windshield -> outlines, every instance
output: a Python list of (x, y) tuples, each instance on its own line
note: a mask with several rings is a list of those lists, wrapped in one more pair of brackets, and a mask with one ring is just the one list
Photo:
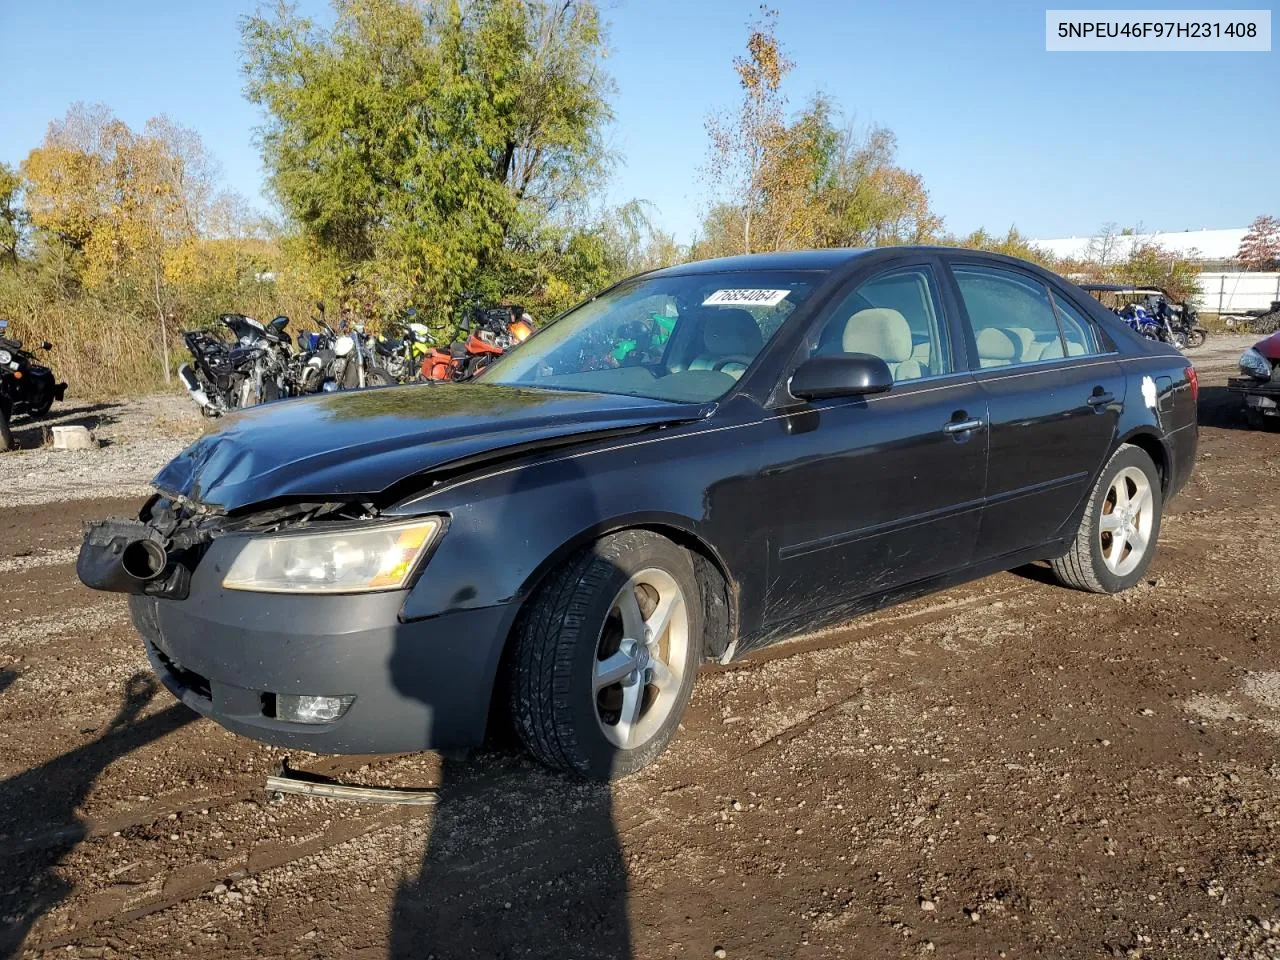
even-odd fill
[(816, 271), (740, 271), (679, 276), (642, 278), (627, 281), (564, 316), (494, 363), (482, 377), (486, 383), (633, 395), (683, 402), (706, 402), (722, 396), (735, 384), (772, 336), (827, 275)]

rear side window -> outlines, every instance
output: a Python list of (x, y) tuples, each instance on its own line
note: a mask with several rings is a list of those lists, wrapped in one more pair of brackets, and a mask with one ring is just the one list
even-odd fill
[(972, 325), (980, 366), (986, 368), (1021, 364), (1062, 356), (1063, 349), (1057, 321), (1048, 290), (1043, 283), (1018, 272), (991, 267), (955, 266), (953, 271)]
[(1093, 354), (1098, 352), (1091, 325), (1079, 309), (1064, 297), (1058, 294), (1052, 294), (1053, 303), (1056, 309), (1066, 350), (1068, 356)]

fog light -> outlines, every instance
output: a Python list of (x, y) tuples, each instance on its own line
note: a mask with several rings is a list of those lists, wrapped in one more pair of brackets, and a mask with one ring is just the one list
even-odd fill
[(294, 722), (314, 724), (331, 722), (341, 717), (355, 699), (353, 695), (337, 696), (320, 696), (276, 694), (276, 719)]

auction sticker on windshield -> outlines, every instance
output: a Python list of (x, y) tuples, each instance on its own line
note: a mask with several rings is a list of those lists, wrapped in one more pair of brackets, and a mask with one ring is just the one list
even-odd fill
[(723, 289), (715, 292), (703, 301), (704, 306), (716, 305), (735, 306), (775, 306), (783, 300), (790, 291), (785, 289)]

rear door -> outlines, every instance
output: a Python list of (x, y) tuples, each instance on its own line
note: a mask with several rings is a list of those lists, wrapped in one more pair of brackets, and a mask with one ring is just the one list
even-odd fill
[(882, 395), (799, 404), (782, 390), (775, 426), (787, 439), (769, 446), (775, 460), (760, 473), (760, 518), (767, 525), (770, 548), (767, 620), (778, 624), (968, 565), (978, 532), (985, 473), (987, 439), (985, 398), (970, 373), (955, 361), (938, 278), (941, 265), (931, 259), (892, 266), (857, 284), (814, 324), (792, 367), (814, 355), (845, 352), (873, 353), (885, 360), (896, 378), (892, 390)]
[(986, 400), (990, 421), (986, 500), (974, 560), (996, 559), (1067, 535), (1065, 527), (1114, 444), (1125, 395), (1125, 375), (1108, 343), (1062, 290), (1015, 266), (953, 258), (949, 270), (966, 320), (973, 374)]

